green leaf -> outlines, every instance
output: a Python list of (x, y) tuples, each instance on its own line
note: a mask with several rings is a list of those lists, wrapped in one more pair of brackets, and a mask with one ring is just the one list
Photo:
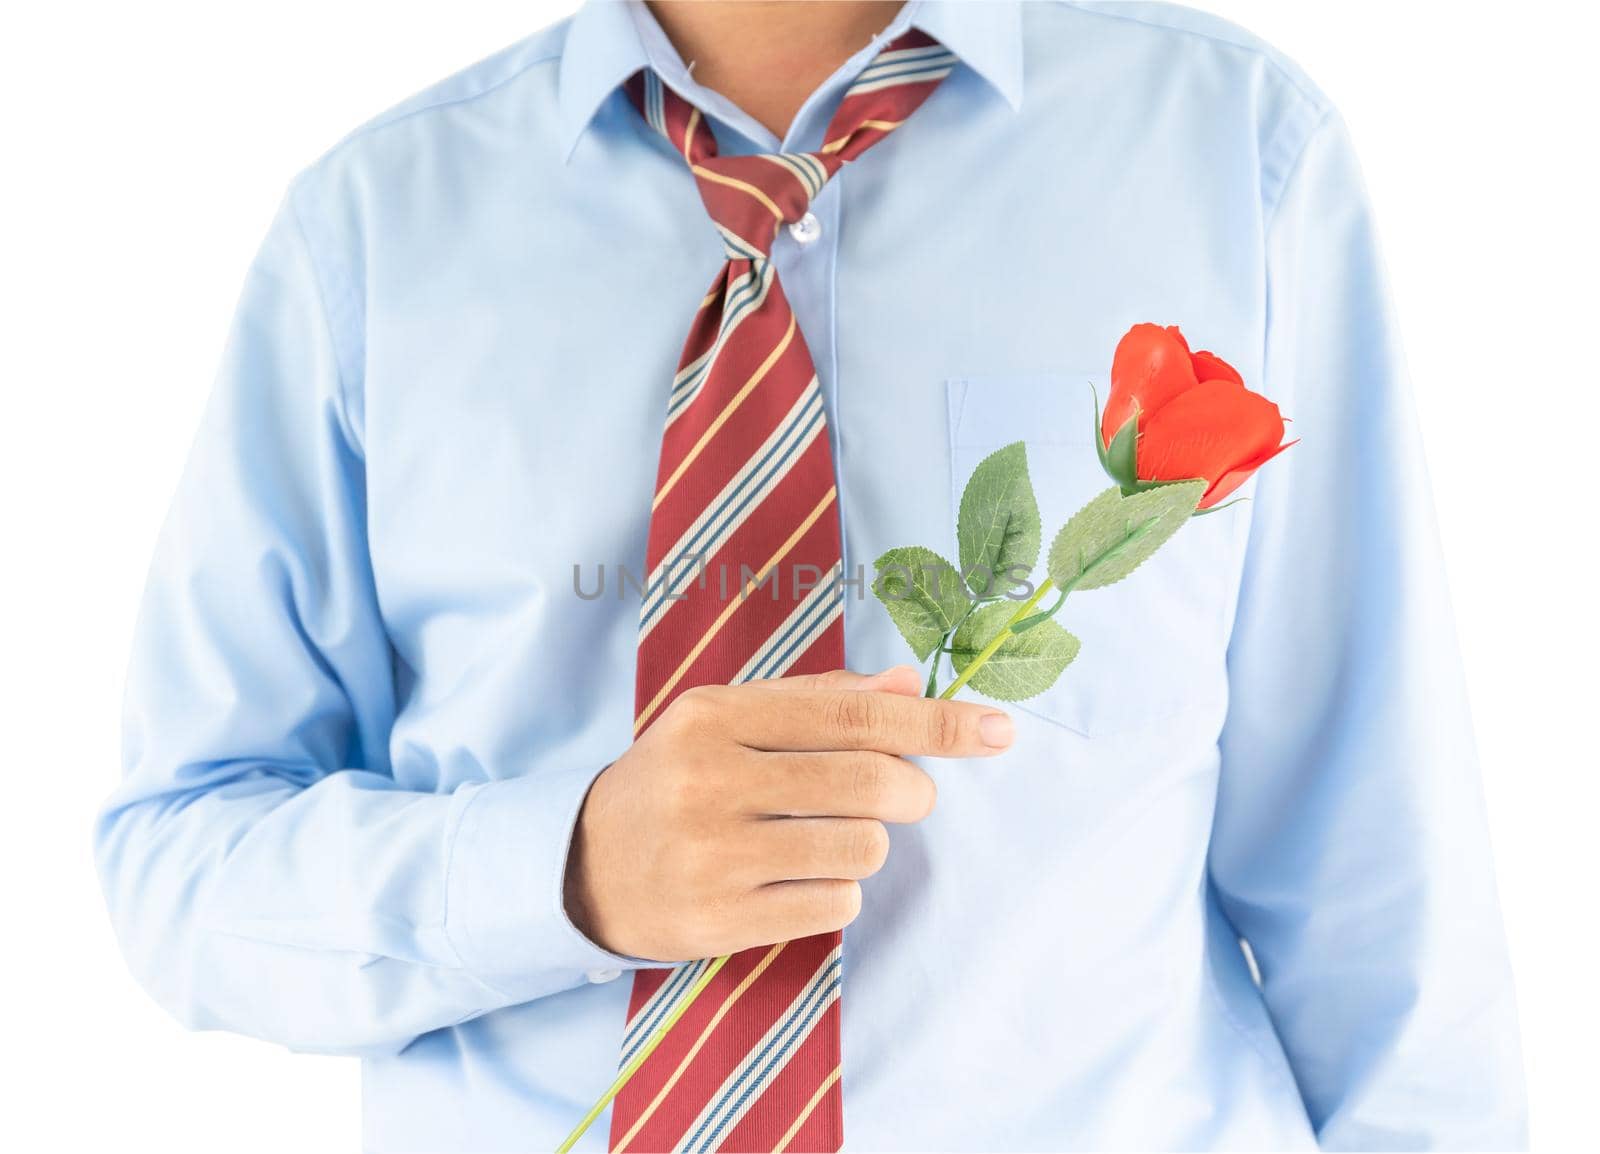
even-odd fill
[(1110, 585), (1128, 576), (1190, 518), (1206, 489), (1205, 480), (1168, 483), (1124, 497), (1116, 485), (1097, 495), (1063, 527), (1051, 547), (1047, 564), (1051, 579), (1062, 589), (1092, 589)]
[(950, 563), (931, 550), (915, 546), (888, 550), (875, 563), (877, 574), (872, 590), (884, 604), (895, 625), (920, 662), (928, 657), (967, 610), (969, 603), (962, 588), (961, 577)]
[[(982, 694), (1001, 701), (1019, 701), (1038, 695), (1050, 687), (1078, 654), (1081, 642), (1057, 623), (1049, 620), (1040, 622), (1024, 632), (1007, 637), (996, 650), (974, 673), (967, 684)], [(1003, 601), (979, 608), (958, 628), (952, 641), (952, 661), (958, 674), (963, 672), (996, 636), (1016, 611), (1015, 603)]]
[(967, 483), (959, 506), (958, 539), (962, 574), (975, 594), (986, 597), (1005, 589), (1007, 572), (1016, 566), (1029, 573), (1038, 561), (1041, 542), (1040, 516), (1028, 472), (1025, 445), (1020, 441), (996, 451), (978, 464)]

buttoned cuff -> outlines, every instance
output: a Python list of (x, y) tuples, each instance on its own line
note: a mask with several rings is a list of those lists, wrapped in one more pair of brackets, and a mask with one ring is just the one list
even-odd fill
[(564, 906), (564, 880), (573, 831), (586, 794), (598, 771), (586, 766), (461, 787), (455, 794), (453, 833), (447, 842), (445, 934), (464, 967), (481, 981), (519, 1002), (592, 982), (608, 982), (629, 970), (661, 964), (615, 954), (590, 941), (570, 920)]

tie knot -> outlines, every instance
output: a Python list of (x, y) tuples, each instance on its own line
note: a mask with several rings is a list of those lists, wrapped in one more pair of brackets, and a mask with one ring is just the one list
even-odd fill
[(813, 199), (837, 169), (839, 162), (814, 153), (775, 153), (725, 157), (712, 155), (691, 165), (706, 209), (721, 233), (729, 259), (754, 259), (769, 255), (779, 226), (798, 222), (807, 213)]
[(626, 82), (627, 95), (645, 121), (689, 164), (709, 213), (721, 233), (730, 259), (762, 259), (769, 255), (779, 226), (799, 222), (820, 190), (837, 171), (895, 130), (939, 85), (956, 64), (956, 56), (920, 29), (910, 29), (891, 41), (848, 87), (823, 137), (824, 144), (814, 152), (719, 156), (714, 133), (699, 109), (663, 82), (652, 68), (641, 69)]

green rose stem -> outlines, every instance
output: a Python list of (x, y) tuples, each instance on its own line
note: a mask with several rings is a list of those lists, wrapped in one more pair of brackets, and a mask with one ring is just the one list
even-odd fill
[(556, 1150), (556, 1154), (566, 1154), (621, 1091), (665, 1038), (671, 1029), (730, 959), (731, 954), (715, 958), (705, 971), (658, 1027), (641, 1049), (621, 1070), (613, 1082)]
[[(1149, 518), (1119, 541), (1079, 567), (1076, 576), (1060, 588), (1060, 598), (1048, 611), (1035, 615), (1033, 611), (1047, 594), (1057, 588), (1052, 578), (1047, 577), (1032, 596), (1018, 608), (991, 640), (973, 658), (950, 685), (939, 695), (941, 699), (951, 699), (1017, 631), (1017, 626), (1026, 622), (1028, 627), (1054, 615), (1074, 588), (1087, 577), (1092, 576), (1100, 566), (1111, 563), (1138, 545), (1156, 528), (1162, 517), (1158, 515)], [(936, 653), (935, 672), (940, 656)]]
[[(1055, 588), (1053, 581), (1046, 578), (1034, 595), (1019, 607), (1013, 615), (991, 640), (958, 675), (954, 681), (939, 695), (940, 699), (950, 700), (1013, 634), (1013, 627), (1029, 616), (1046, 594)], [(935, 671), (939, 658), (935, 656)], [(1063, 597), (1070, 589), (1063, 591)]]
[[(636, 1055), (621, 1069), (613, 1082), (557, 1149), (555, 1154), (567, 1154), (633, 1077), (637, 1071), (664, 1040), (669, 1032), (705, 989), (719, 970), (731, 959), (729, 954), (713, 960), (706, 970), (652, 1034)], [(951, 685), (939, 696), (943, 699), (950, 699), (1000, 647), (1006, 638), (1012, 635), (1012, 628), (1030, 614), (1054, 585), (1048, 578), (1030, 599), (1022, 605), (999, 633), (972, 661)], [(933, 696), (934, 682), (930, 677), (927, 696)]]
[[(938, 694), (940, 699), (950, 700), (1001, 648), (1016, 632), (1016, 627), (1033, 618), (1032, 624), (1054, 615), (1073, 588), (1102, 565), (1112, 561), (1137, 544), (1154, 529), (1160, 517), (1155, 515), (1080, 568), (1077, 575), (1061, 589), (1057, 603), (1044, 613), (1034, 613), (1040, 602), (1057, 587), (1052, 579), (1046, 578), (1032, 596), (1018, 608), (997, 633), (974, 657), (943, 692)], [(619, 1072), (614, 1081), (557, 1149), (555, 1154), (567, 1154), (604, 1110), (617, 1096), (731, 957), (725, 955), (714, 960), (652, 1034), (640, 1050)], [(925, 697), (934, 695), (943, 646), (935, 650), (933, 668), (930, 672)]]

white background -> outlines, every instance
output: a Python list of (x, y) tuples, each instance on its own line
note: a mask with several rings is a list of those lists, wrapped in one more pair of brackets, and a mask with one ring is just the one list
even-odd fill
[[(92, 874), (89, 835), (94, 808), (118, 774), (117, 700), (148, 553), (197, 421), (242, 275), (289, 178), (351, 128), (416, 90), (563, 15), (569, 4), (481, 0), (464, 6), (396, 0), (286, 0), (254, 5), (141, 0), (11, 6), (0, 22), (0, 496), (4, 512), (0, 574), (0, 874), (5, 946), (0, 951), (0, 1049), (13, 1061), (0, 1120), (4, 1148), (353, 1151), (359, 1147), (359, 1071), (355, 1061), (293, 1055), (248, 1039), (186, 1034), (148, 1001), (122, 969)], [(1213, 10), (1254, 30), (1298, 60), (1342, 108), (1362, 154), (1383, 232), (1419, 399), (1477, 719), (1503, 896), (1521, 998), (1537, 1149), (1592, 1148), (1600, 968), (1593, 925), (1600, 868), (1596, 574), (1590, 560), (1600, 528), (1600, 347), (1597, 22), (1590, 4), (1286, 3), (1281, 0), (1210, 0)]]

